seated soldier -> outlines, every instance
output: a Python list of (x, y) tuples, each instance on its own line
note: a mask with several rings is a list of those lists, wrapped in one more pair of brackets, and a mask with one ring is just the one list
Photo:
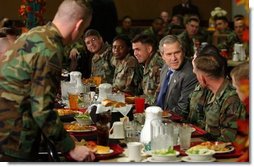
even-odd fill
[(99, 33), (99, 32), (93, 29), (90, 29), (86, 31), (84, 36), (83, 38), (88, 51), (92, 54), (91, 71), (91, 76), (97, 76), (101, 77), (102, 81), (100, 82), (105, 83), (111, 83), (113, 82), (114, 70), (115, 70), (112, 64), (112, 48), (106, 41), (105, 44), (102, 37)]
[(232, 70), (230, 74), (232, 79), (232, 83), (235, 88), (236, 88), (236, 92), (238, 93), (239, 97), (244, 104), (247, 112), (246, 116), (246, 120), (238, 120), (237, 125), (238, 123), (238, 133), (237, 138), (234, 143), (234, 144), (237, 148), (238, 149), (244, 152), (237, 160), (239, 162), (248, 162), (249, 160), (249, 90), (249, 63), (244, 63), (237, 66)]
[(196, 75), (199, 82), (202, 87), (211, 90), (212, 94), (206, 101), (206, 103), (203, 109), (205, 114), (204, 118), (205, 126), (205, 130), (211, 135), (214, 140), (219, 141), (228, 142), (232, 142), (236, 139), (237, 129), (237, 119), (244, 119), (246, 112), (243, 105), (240, 100), (234, 88), (229, 80), (225, 76), (224, 64), (224, 60), (213, 54), (209, 54), (205, 56), (199, 56), (195, 58), (193, 71)]
[(130, 40), (127, 35), (118, 35), (113, 39), (112, 48), (113, 55), (113, 59), (112, 63), (115, 68), (115, 71), (113, 81), (113, 87), (114, 91), (120, 91), (126, 93), (130, 95), (138, 95), (142, 94), (142, 89), (140, 84), (142, 80), (143, 76), (143, 72), (142, 67), (138, 62), (136, 58), (133, 56), (131, 48), (131, 44)]
[[(204, 120), (205, 116), (204, 108), (206, 105), (207, 101), (212, 94), (212, 92), (207, 88), (202, 87), (198, 82), (193, 92), (190, 94), (189, 99), (190, 103), (189, 108), (189, 114), (187, 119), (189, 123), (195, 124), (204, 129), (205, 128), (205, 124)], [(196, 57), (195, 56), (205, 56), (211, 54), (215, 56), (217, 56), (224, 61), (223, 70), (225, 70), (225, 78), (227, 75), (227, 62), (225, 58), (221, 56), (219, 50), (213, 45), (207, 45), (202, 48), (195, 54), (193, 61), (193, 64)]]

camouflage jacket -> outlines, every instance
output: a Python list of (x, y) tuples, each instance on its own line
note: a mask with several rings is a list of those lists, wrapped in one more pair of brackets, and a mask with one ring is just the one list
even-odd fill
[[(75, 42), (65, 46), (64, 49), (64, 55), (62, 64), (63, 68), (69, 71), (71, 71), (70, 69), (71, 59), (69, 58), (70, 52), (73, 48), (76, 48), (79, 53), (83, 53), (86, 52), (84, 40), (81, 38), (79, 38), (78, 41)], [(79, 57), (77, 57), (77, 59), (82, 59)], [(83, 55), (79, 55), (77, 56), (81, 56)]]
[(159, 53), (155, 52), (151, 57), (149, 57), (145, 64), (144, 69), (142, 84), (143, 93), (144, 93), (146, 99), (146, 103), (151, 104), (149, 105), (154, 105), (156, 101), (157, 94), (159, 93), (160, 73), (162, 67), (164, 63), (164, 62), (159, 54)]
[(197, 84), (193, 92), (190, 94), (189, 99), (190, 103), (189, 104), (189, 114), (187, 120), (193, 124), (195, 124), (202, 128), (205, 128), (205, 121), (204, 123), (205, 114), (204, 109), (206, 105), (207, 101), (212, 94), (212, 92), (206, 88), (202, 88), (200, 84)]
[(230, 82), (229, 80), (225, 80), (224, 82), (219, 89), (215, 96), (210, 96), (205, 107), (205, 130), (216, 138), (217, 138), (217, 141), (232, 142), (235, 140), (237, 132), (237, 120), (240, 119), (244, 119), (246, 114), (246, 113), (245, 109), (238, 96), (234, 88)]
[(181, 39), (181, 42), (182, 40), (184, 46), (183, 46), (185, 49), (185, 56), (188, 58), (190, 58), (194, 56), (194, 44), (192, 39), (190, 39), (186, 31), (183, 32), (177, 36)]
[(113, 56), (112, 54), (112, 50), (111, 46), (107, 43), (105, 43), (102, 49), (99, 54), (93, 55), (92, 60), (92, 68), (91, 75), (94, 76), (98, 76), (102, 77), (102, 83), (111, 83), (111, 85), (113, 81), (114, 71), (115, 70), (112, 64), (112, 60)]
[(64, 50), (62, 40), (60, 33), (52, 23), (48, 23), (47, 25), (35, 28), (26, 33), (21, 35), (12, 46), (5, 54), (0, 66), (0, 122), (1, 126), (0, 131), (0, 141), (5, 141), (4, 145), (1, 143), (4, 154), (14, 157), (24, 159), (30, 159), (35, 158), (40, 147), (41, 131), (45, 134), (47, 138), (53, 142), (57, 149), (64, 153), (69, 151), (74, 148), (74, 142), (63, 127), (63, 123), (61, 122), (57, 113), (53, 110), (57, 87), (60, 83), (61, 70), (63, 51)]
[(114, 88), (123, 92), (125, 92), (132, 95), (140, 95), (142, 92), (141, 86), (140, 84), (142, 80), (143, 74), (142, 68), (135, 57), (129, 54), (122, 60), (117, 60), (114, 56), (113, 61), (113, 63), (112, 63), (115, 68), (115, 70), (113, 82), (113, 86)]

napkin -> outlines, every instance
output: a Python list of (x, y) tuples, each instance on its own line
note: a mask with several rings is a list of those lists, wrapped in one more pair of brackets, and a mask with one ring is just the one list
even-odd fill
[(123, 107), (116, 108), (112, 108), (112, 112), (120, 112), (123, 116), (127, 116), (127, 115), (131, 109), (133, 105), (129, 104), (130, 105), (127, 105)]

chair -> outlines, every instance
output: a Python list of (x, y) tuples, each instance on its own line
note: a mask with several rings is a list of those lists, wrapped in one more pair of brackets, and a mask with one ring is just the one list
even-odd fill
[(53, 143), (48, 139), (47, 138), (42, 132), (42, 137), (43, 141), (46, 146), (47, 151), (48, 155), (48, 160), (51, 162), (60, 162), (60, 159), (57, 151), (56, 150), (56, 149)]

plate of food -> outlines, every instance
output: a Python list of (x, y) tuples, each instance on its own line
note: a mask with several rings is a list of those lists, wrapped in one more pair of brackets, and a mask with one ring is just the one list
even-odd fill
[(96, 146), (97, 152), (96, 150), (95, 154), (102, 155), (110, 154), (114, 152), (115, 151), (109, 148), (111, 147), (107, 146), (104, 146), (98, 145)]
[(94, 126), (88, 125), (90, 126), (86, 125), (82, 125), (78, 123), (66, 123), (65, 125), (64, 123), (64, 128), (65, 128), (67, 132), (89, 132), (97, 130), (98, 129)]
[(162, 117), (165, 118), (171, 117), (172, 115), (172, 114), (166, 111), (163, 111), (162, 113)]
[(192, 148), (199, 149), (207, 149), (214, 150), (216, 154), (227, 153), (232, 152), (234, 149), (234, 145), (233, 147), (231, 143), (217, 142), (219, 141), (214, 142), (206, 141), (208, 142), (203, 142), (199, 144), (192, 147)]

